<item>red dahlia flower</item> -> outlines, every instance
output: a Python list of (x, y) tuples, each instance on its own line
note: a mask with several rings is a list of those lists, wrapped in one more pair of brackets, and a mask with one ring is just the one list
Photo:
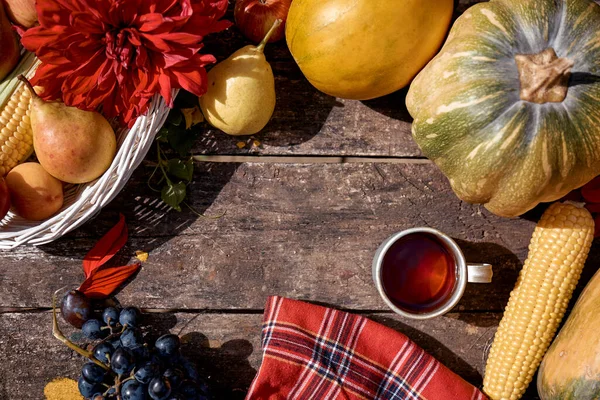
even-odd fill
[(87, 110), (94, 110), (101, 106), (106, 117), (118, 117), (122, 122), (132, 126), (136, 118), (146, 112), (154, 93), (160, 93), (171, 108), (173, 104), (172, 89), (183, 88), (199, 96), (206, 92), (206, 75), (205, 66), (216, 61), (212, 55), (200, 54), (203, 37), (211, 33), (222, 31), (232, 24), (227, 21), (219, 21), (227, 10), (228, 0), (37, 0), (36, 6), (40, 25), (27, 30), (22, 36), (22, 43), (25, 48), (35, 53), (42, 62), (31, 82), (43, 87), (42, 97), (46, 99), (61, 99), (65, 104)]

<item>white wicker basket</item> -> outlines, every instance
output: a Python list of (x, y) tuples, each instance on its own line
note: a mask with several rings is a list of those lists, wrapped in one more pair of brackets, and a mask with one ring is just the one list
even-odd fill
[(157, 133), (166, 120), (169, 110), (161, 96), (155, 95), (146, 115), (138, 117), (132, 129), (121, 129), (116, 131), (118, 151), (109, 169), (99, 178), (91, 183), (80, 185), (69, 185), (65, 187), (63, 208), (55, 215), (44, 221), (38, 222), (26, 220), (17, 216), (11, 212), (0, 222), (0, 249), (10, 249), (24, 244), (39, 245), (51, 242), (80, 226), (92, 217), (117, 196), (126, 184), (135, 169), (142, 161), (150, 148)]

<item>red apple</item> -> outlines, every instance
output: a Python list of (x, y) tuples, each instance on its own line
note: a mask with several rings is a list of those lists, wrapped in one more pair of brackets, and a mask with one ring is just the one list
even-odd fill
[(285, 23), (292, 0), (236, 0), (234, 12), (234, 17), (239, 30), (249, 39), (257, 43), (261, 42), (269, 30), (277, 19), (281, 19), (283, 22), (272, 35), (268, 42), (275, 42), (280, 40), (284, 37), (285, 29)]
[(0, 177), (0, 220), (4, 218), (8, 212), (11, 206), (11, 202), (9, 190), (4, 178)]

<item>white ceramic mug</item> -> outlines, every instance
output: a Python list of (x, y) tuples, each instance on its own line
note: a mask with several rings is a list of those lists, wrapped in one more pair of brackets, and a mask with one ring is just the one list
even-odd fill
[[(384, 241), (377, 250), (374, 257), (372, 267), (373, 279), (380, 295), (389, 307), (398, 314), (408, 318), (423, 320), (432, 318), (443, 315), (452, 309), (460, 300), (464, 293), (467, 283), (491, 283), (493, 274), (491, 264), (477, 264), (467, 263), (462, 251), (455, 241), (447, 235), (435, 229), (424, 227), (419, 227), (406, 230), (396, 233)], [(413, 312), (400, 308), (394, 304), (385, 292), (382, 280), (382, 267), (385, 256), (390, 247), (400, 239), (408, 235), (419, 233), (425, 233), (433, 236), (443, 244), (453, 258), (456, 270), (456, 281), (454, 287), (445, 302), (433, 310), (424, 312)]]

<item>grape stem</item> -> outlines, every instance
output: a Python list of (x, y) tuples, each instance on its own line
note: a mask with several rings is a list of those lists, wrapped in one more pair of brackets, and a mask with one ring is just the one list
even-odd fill
[(121, 393), (121, 375), (117, 375), (116, 380), (115, 378), (115, 383), (114, 387), (117, 400), (122, 400)]
[[(122, 329), (118, 332), (114, 332), (112, 327), (109, 326), (111, 333), (107, 337), (100, 341), (100, 343), (104, 343), (122, 334), (125, 328), (123, 326)], [(115, 329), (118, 329), (118, 327), (115, 327)], [(101, 328), (104, 329), (105, 327)]]
[(53, 311), (53, 327), (52, 332), (54, 337), (63, 343), (72, 350), (85, 357), (89, 359), (93, 362), (101, 367), (106, 370), (111, 370), (108, 366), (103, 363), (95, 358), (91, 352), (83, 349), (67, 339), (59, 328), (56, 309), (56, 302), (57, 294), (66, 288), (63, 287), (54, 292), (52, 303)]

